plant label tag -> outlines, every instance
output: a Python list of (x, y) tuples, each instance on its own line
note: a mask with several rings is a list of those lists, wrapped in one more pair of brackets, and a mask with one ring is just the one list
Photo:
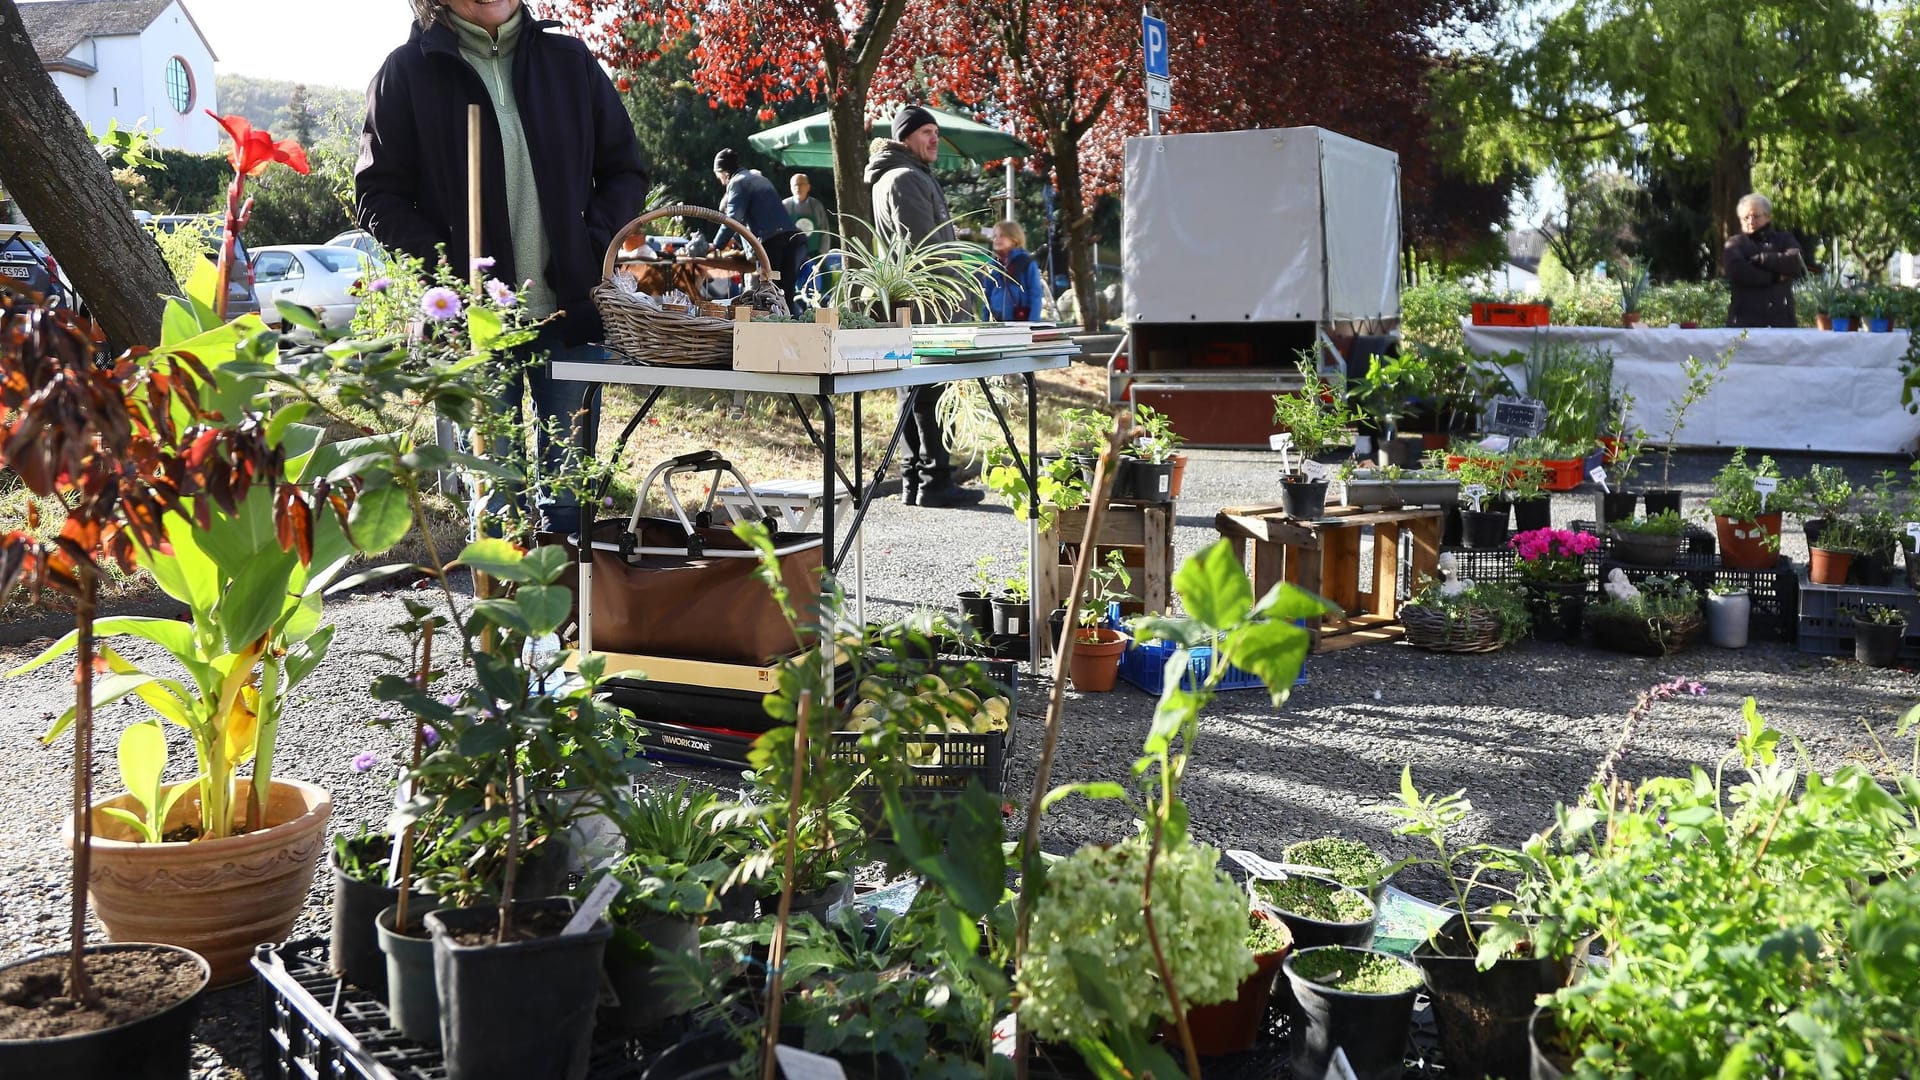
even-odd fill
[(1269, 441), (1270, 449), (1283, 453), (1287, 452), (1292, 443), (1293, 437), (1289, 432), (1270, 434)]
[(1610, 489), (1607, 483), (1605, 467), (1601, 465), (1595, 465), (1589, 469), (1588, 474), (1590, 478), (1599, 485), (1604, 493), (1610, 493)]
[(1542, 401), (1524, 397), (1497, 396), (1490, 401), (1482, 419), (1482, 429), (1490, 434), (1528, 438), (1539, 436), (1544, 430), (1546, 422), (1546, 407)]
[(1907, 522), (1904, 526), (1904, 530), (1907, 536), (1915, 541), (1916, 545), (1920, 545), (1920, 522)]
[(1488, 492), (1484, 484), (1469, 484), (1462, 489), (1462, 493), (1467, 496), (1470, 501), (1470, 508), (1475, 512), (1482, 512), (1482, 501)]
[(1327, 1075), (1335, 1080), (1358, 1080), (1343, 1048), (1336, 1047), (1329, 1062)]
[(1482, 449), (1492, 452), (1504, 452), (1510, 448), (1512, 439), (1507, 436), (1501, 435), (1493, 435), (1482, 439), (1477, 445)]
[(1241, 850), (1228, 850), (1225, 854), (1245, 870), (1253, 877), (1271, 879), (1285, 879), (1288, 875), (1283, 866), (1249, 851)]
[(1334, 474), (1334, 467), (1309, 459), (1302, 462), (1300, 472), (1310, 481), (1326, 481)]
[(776, 1045), (775, 1051), (778, 1064), (787, 1080), (847, 1080), (847, 1076), (841, 1064), (830, 1058), (785, 1045)]
[(600, 918), (620, 890), (621, 886), (619, 879), (610, 874), (602, 878), (577, 909), (563, 930), (564, 935), (584, 933)]
[(1765, 512), (1769, 497), (1777, 490), (1779, 482), (1778, 478), (1772, 477), (1756, 477), (1753, 481), (1753, 489), (1761, 495), (1761, 511)]
[[(397, 887), (399, 873), (403, 860), (403, 841), (406, 835), (404, 830), (394, 828), (386, 876), (387, 887)], [(407, 767), (403, 765), (399, 769), (394, 791), (393, 806), (396, 813), (402, 810), (412, 798), (413, 785)]]

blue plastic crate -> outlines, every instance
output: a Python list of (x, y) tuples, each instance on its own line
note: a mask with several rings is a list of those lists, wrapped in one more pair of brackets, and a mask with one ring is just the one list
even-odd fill
[[(1150, 641), (1131, 645), (1122, 655), (1118, 673), (1120, 678), (1152, 695), (1158, 695), (1163, 691), (1166, 665), (1177, 648), (1170, 642)], [(1189, 663), (1189, 673), (1180, 681), (1183, 689), (1193, 690), (1209, 677), (1213, 661), (1213, 649), (1203, 646), (1191, 651)], [(1217, 688), (1221, 690), (1263, 689), (1265, 684), (1257, 677), (1230, 665)], [(1295, 687), (1306, 685), (1307, 679), (1304, 665)]]

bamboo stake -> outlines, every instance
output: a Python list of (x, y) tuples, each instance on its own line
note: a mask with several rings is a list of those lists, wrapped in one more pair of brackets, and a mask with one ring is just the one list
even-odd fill
[[(481, 274), (478, 265), (483, 243), (482, 194), (482, 114), (480, 104), (469, 104), (467, 113), (468, 243), (470, 296), (480, 296)], [(491, 576), (470, 567), (475, 599), (486, 599), (494, 595)], [(481, 640), (482, 651), (492, 654), (497, 642), (496, 634), (490, 629), (483, 633)]]
[(777, 1063), (776, 1048), (778, 1044), (783, 991), (782, 987), (786, 936), (794, 887), (794, 869), (803, 779), (808, 763), (808, 732), (812, 702), (811, 691), (803, 691), (798, 706), (798, 719), (795, 729), (794, 764), (789, 796), (789, 811), (782, 886), (776, 922), (769, 952), (768, 1019), (762, 1076), (763, 1080), (774, 1080)]
[[(1120, 447), (1132, 439), (1131, 415), (1118, 417), (1098, 460), (1089, 500), (1087, 522), (1066, 603), (1068, 616), (1053, 662), (1054, 678), (1050, 696), (1041, 755), (1036, 768), (1021, 848), (1022, 859), (1021, 888), (1018, 903), (1014, 963), (1017, 972), (1028, 945), (1032, 911), (1032, 889), (1028, 887), (1038, 867), (1040, 806), (1047, 791), (1063, 715), (1066, 674), (1071, 662), (1075, 635), (1072, 625), (1094, 558), (1095, 542), (1103, 521)], [(1019, 1024), (1016, 1007), (1016, 1080), (1027, 1080), (1032, 1033)]]

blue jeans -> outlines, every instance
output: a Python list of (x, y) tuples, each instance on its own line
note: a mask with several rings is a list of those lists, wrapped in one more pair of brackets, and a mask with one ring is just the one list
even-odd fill
[[(555, 486), (546, 479), (579, 462), (581, 453), (591, 455), (597, 443), (598, 407), (585, 409), (587, 394), (594, 384), (553, 378), (550, 365), (555, 362), (593, 362), (606, 359), (605, 350), (595, 345), (565, 346), (557, 329), (550, 326), (542, 329), (533, 341), (502, 354), (501, 360), (512, 367), (513, 375), (497, 404), (515, 417), (519, 438), (497, 437), (490, 453), (495, 459), (515, 464), (533, 487), (537, 529), (566, 535), (579, 532), (582, 522), (580, 481)], [(483, 518), (504, 512), (510, 503), (526, 509), (525, 491), (497, 482), (484, 505), (472, 505), (472, 536), (499, 534)], [(533, 405), (537, 467), (529, 468), (526, 459), (523, 404), (529, 396)], [(554, 438), (548, 427), (556, 425), (571, 438)]]

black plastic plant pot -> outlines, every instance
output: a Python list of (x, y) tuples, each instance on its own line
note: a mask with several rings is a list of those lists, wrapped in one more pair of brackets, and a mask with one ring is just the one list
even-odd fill
[(1532, 631), (1536, 639), (1543, 641), (1561, 641), (1577, 643), (1581, 640), (1587, 591), (1586, 582), (1532, 582), (1525, 585)]
[(1461, 510), (1462, 530), (1461, 541), (1466, 548), (1476, 550), (1497, 550), (1505, 547), (1507, 542), (1508, 512), (1504, 508), (1492, 511)]
[(992, 632), (997, 635), (1012, 637), (1024, 637), (1030, 633), (1030, 607), (1027, 600), (995, 597), (990, 601), (992, 609)]
[(1629, 532), (1616, 529), (1611, 533), (1611, 554), (1620, 561), (1640, 566), (1663, 567), (1672, 565), (1681, 551), (1684, 541), (1683, 536)]
[[(492, 906), (438, 911), (426, 917), (434, 942), (436, 975), (440, 988), (442, 1044), (449, 1080), (582, 1080), (587, 1074), (605, 947), (612, 930), (603, 920), (577, 935), (557, 933), (574, 908), (571, 899), (534, 900), (514, 906), (521, 931), (539, 930), (547, 934), (497, 945), (490, 940), (498, 922), (498, 910)], [(457, 937), (477, 933), (488, 937), (484, 943), (462, 944)]]
[(1671, 510), (1676, 514), (1680, 514), (1682, 494), (1678, 489), (1652, 489), (1642, 493), (1645, 509), (1648, 516), (1653, 516), (1665, 511)]
[(1823, 516), (1816, 518), (1808, 518), (1803, 521), (1803, 532), (1809, 549), (1819, 546), (1819, 539), (1829, 525), (1829, 520)]
[[(200, 955), (178, 946), (138, 943), (96, 945), (85, 950), (90, 959), (113, 953), (154, 952), (167, 954), (173, 962), (196, 970), (195, 988), (186, 997), (147, 1016), (111, 1028), (52, 1037), (0, 1041), (0, 1076), (12, 1080), (187, 1080), (191, 1073), (191, 1036), (212, 971)], [(64, 951), (38, 954), (0, 967), (0, 973), (42, 960), (56, 960), (63, 966), (69, 955)]]
[(1629, 521), (1633, 519), (1640, 496), (1638, 492), (1609, 492), (1596, 493), (1594, 510), (1596, 523), (1602, 526), (1618, 521)]
[(746, 922), (755, 919), (758, 909), (758, 899), (750, 887), (742, 885), (718, 894), (719, 910), (713, 917), (714, 922)]
[(1848, 584), (1876, 588), (1890, 586), (1895, 575), (1895, 564), (1893, 549), (1889, 547), (1878, 551), (1864, 552), (1856, 555), (1849, 567)]
[[(1156, 464), (1136, 459), (1123, 459), (1123, 465), (1117, 480), (1115, 497), (1140, 502), (1165, 504), (1172, 501), (1171, 484), (1174, 467), (1172, 461)], [(1125, 484), (1123, 495), (1119, 484)]]
[(1068, 459), (1074, 462), (1080, 470), (1083, 481), (1089, 490), (1093, 488), (1098, 462), (1098, 454), (1067, 454)]
[(1553, 1012), (1549, 1006), (1542, 1006), (1533, 1012), (1529, 1026), (1529, 1045), (1530, 1063), (1527, 1075), (1530, 1080), (1563, 1080), (1572, 1065), (1572, 1059), (1561, 1047)]
[(1442, 547), (1455, 548), (1463, 545), (1463, 531), (1462, 508), (1457, 504), (1446, 507), (1443, 525)]
[(1299, 520), (1319, 520), (1325, 516), (1325, 505), (1329, 484), (1324, 480), (1308, 480), (1302, 476), (1282, 476), (1281, 491), (1281, 504), (1284, 511), (1289, 517)]
[(958, 594), (959, 607), (964, 620), (983, 638), (994, 633), (992, 599), (988, 594), (969, 591)]
[[(828, 886), (824, 889), (812, 892), (797, 892), (793, 895), (790, 907), (790, 916), (810, 915), (822, 923), (826, 923), (831, 915), (851, 902), (853, 891), (852, 879), (843, 879)], [(770, 915), (777, 913), (778, 897), (776, 893), (762, 899), (762, 910)]]
[(1551, 500), (1543, 495), (1535, 498), (1513, 501), (1511, 503), (1515, 531), (1522, 532), (1552, 527)]
[(1349, 893), (1366, 902), (1368, 914), (1364, 920), (1350, 923), (1329, 922), (1286, 910), (1252, 890), (1259, 881), (1271, 879), (1251, 879), (1248, 884), (1251, 901), (1254, 905), (1273, 912), (1288, 926), (1296, 950), (1333, 945), (1363, 947), (1371, 941), (1378, 916), (1377, 906), (1367, 892), (1343, 885), (1333, 879), (1304, 874), (1293, 874), (1292, 877), (1320, 883), (1344, 893)]
[[(334, 973), (378, 999), (385, 997), (387, 992), (387, 964), (374, 922), (381, 911), (398, 903), (398, 891), (382, 883), (361, 881), (350, 876), (337, 865), (336, 855), (329, 853), (329, 861), (334, 887), (329, 948), (330, 964)], [(438, 902), (432, 895), (414, 893), (409, 912), (431, 910)], [(387, 838), (376, 838), (384, 847)]]
[(437, 1046), (441, 1043), (440, 1006), (433, 940), (426, 930), (423, 915), (434, 907), (430, 898), (423, 907), (415, 907), (410, 903), (408, 917), (410, 934), (396, 933), (397, 906), (389, 906), (376, 916), (377, 946), (383, 957), (383, 995), (391, 1022), (406, 1037), (427, 1046)]
[[(1412, 957), (1422, 970), (1439, 1027), (1448, 1072), (1466, 1077), (1506, 1078), (1527, 1075), (1530, 1058), (1530, 1031), (1537, 994), (1554, 991), (1565, 981), (1563, 967), (1551, 961), (1528, 958), (1500, 959), (1484, 972), (1477, 968), (1473, 948), (1463, 932), (1464, 920), (1457, 915), (1430, 939), (1416, 948)], [(1483, 932), (1493, 924), (1475, 922), (1475, 930)]]
[(1853, 627), (1856, 660), (1863, 665), (1880, 668), (1892, 667), (1897, 662), (1904, 640), (1906, 629), (1905, 623), (1887, 625), (1855, 621)]
[(1062, 642), (1067, 622), (1067, 612), (1064, 607), (1055, 609), (1047, 616), (1052, 654), (1057, 655)]
[(605, 953), (604, 970), (615, 999), (600, 1010), (598, 1030), (640, 1035), (655, 1030), (693, 1006), (694, 1002), (676, 993), (677, 983), (662, 956), (669, 953), (698, 954), (699, 930), (693, 919), (663, 915), (616, 928)]
[[(1398, 1080), (1403, 1073), (1416, 989), (1387, 994), (1357, 993), (1330, 987), (1296, 974), (1296, 962), (1319, 950), (1297, 950), (1282, 966), (1293, 995), (1290, 1060), (1293, 1076), (1299, 1080), (1321, 1080), (1343, 1075), (1332, 1064), (1336, 1049), (1343, 1053), (1354, 1080)], [(1413, 969), (1410, 961), (1374, 950), (1356, 949), (1352, 952), (1381, 957)]]

